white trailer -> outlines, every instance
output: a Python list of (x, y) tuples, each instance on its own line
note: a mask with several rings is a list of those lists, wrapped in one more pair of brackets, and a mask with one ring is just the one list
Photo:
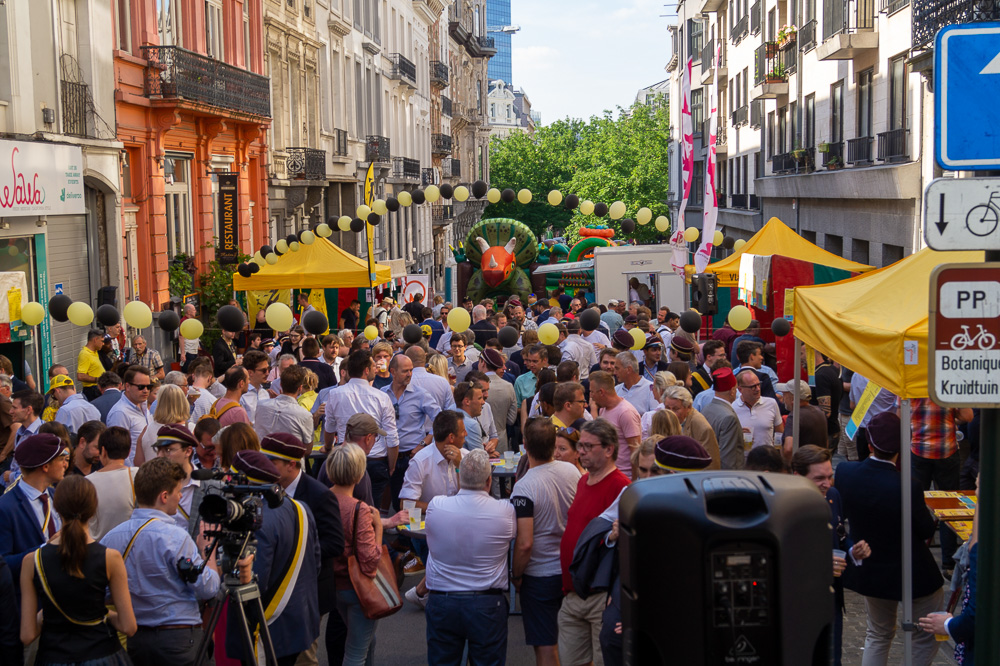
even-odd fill
[(665, 305), (672, 311), (682, 312), (689, 307), (689, 291), (683, 276), (677, 275), (671, 267), (671, 245), (653, 245), (602, 247), (594, 248), (594, 277), (596, 302), (605, 304), (611, 299), (628, 299), (633, 277), (638, 281), (641, 301), (649, 307), (655, 315), (659, 308)]

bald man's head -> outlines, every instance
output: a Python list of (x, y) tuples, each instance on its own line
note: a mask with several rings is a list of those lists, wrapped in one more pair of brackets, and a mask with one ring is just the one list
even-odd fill
[(426, 365), (427, 354), (422, 348), (416, 345), (412, 345), (406, 350), (405, 354), (412, 362), (414, 367), (425, 367)]

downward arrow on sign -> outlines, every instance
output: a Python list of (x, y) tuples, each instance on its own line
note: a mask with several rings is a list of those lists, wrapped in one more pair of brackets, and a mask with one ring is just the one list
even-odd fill
[(939, 231), (939, 233), (943, 235), (947, 226), (947, 222), (944, 221), (944, 217), (945, 193), (942, 192), (940, 195), (939, 212), (939, 220), (935, 223)]

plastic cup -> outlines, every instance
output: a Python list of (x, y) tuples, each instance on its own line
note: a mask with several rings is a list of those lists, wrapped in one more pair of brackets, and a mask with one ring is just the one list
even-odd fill
[(411, 530), (418, 530), (421, 528), (422, 516), (422, 509), (415, 507), (409, 510), (409, 525)]
[[(943, 634), (934, 633), (935, 640), (939, 642), (943, 642), (949, 640), (950, 637), (947, 633)], [(933, 612), (929, 613), (929, 615), (947, 615), (948, 613), (944, 611)]]
[(505, 451), (503, 455), (504, 455), (504, 464), (505, 468), (512, 468), (514, 465), (514, 451)]
[(846, 558), (847, 554), (846, 551), (838, 549), (833, 549), (833, 556), (837, 558), (844, 559), (846, 562)]
[(749, 451), (753, 446), (753, 435), (752, 431), (747, 431), (743, 433), (744, 441), (744, 447), (745, 451)]
[(402, 508), (412, 513), (416, 506), (416, 502), (413, 500), (403, 500), (402, 504)]

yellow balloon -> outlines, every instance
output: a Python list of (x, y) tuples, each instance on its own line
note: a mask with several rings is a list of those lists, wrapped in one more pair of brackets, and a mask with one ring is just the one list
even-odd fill
[(381, 216), (384, 216), (388, 210), (385, 201), (381, 199), (378, 199), (373, 202), (372, 207), (372, 211), (376, 213)]
[(501, 192), (496, 188), (490, 188), (487, 193), (487, 199), (490, 203), (495, 204), (500, 201), (501, 197)]
[(302, 232), (301, 239), (301, 243), (308, 245), (312, 245), (315, 240), (316, 234), (310, 230), (306, 230)]
[(269, 327), (278, 332), (289, 330), (294, 324), (293, 314), (289, 306), (283, 303), (277, 302), (267, 307), (265, 311), (265, 320)]
[(204, 327), (201, 321), (195, 318), (189, 318), (181, 322), (179, 329), (180, 335), (186, 339), (194, 340), (200, 338), (204, 331)]
[(366, 220), (368, 216), (372, 211), (372, 209), (366, 205), (362, 204), (356, 208), (356, 217)]
[(734, 331), (743, 331), (749, 326), (753, 317), (750, 309), (743, 305), (737, 305), (732, 307), (728, 315), (728, 321)]
[(699, 237), (700, 233), (699, 229), (695, 227), (689, 227), (684, 230), (683, 236), (685, 241), (689, 243), (693, 243), (697, 241)]
[(743, 248), (746, 243), (747, 242), (743, 239), (740, 239), (736, 240), (733, 247), (734, 251), (739, 251)]
[(263, 266), (265, 262), (263, 257), (258, 250), (252, 257), (251, 261), (258, 264), (259, 266)]
[(286, 239), (282, 238), (277, 241), (275, 245), (275, 249), (283, 254), (289, 252), (289, 247)]
[(561, 204), (563, 197), (562, 193), (558, 190), (553, 190), (549, 192), (547, 197), (548, 203), (553, 206), (557, 206)]
[(595, 208), (595, 204), (589, 200), (585, 200), (580, 204), (579, 208), (581, 213), (586, 216), (593, 214)]
[(469, 313), (466, 309), (458, 307), (451, 310), (448, 315), (448, 327), (455, 333), (461, 333), (468, 329), (471, 324), (471, 317)]
[(142, 329), (151, 326), (152, 322), (152, 313), (149, 307), (144, 303), (140, 301), (131, 301), (124, 306), (122, 313), (126, 323), (130, 326), (135, 328)]
[(716, 230), (713, 235), (713, 246), (721, 246), (723, 242), (724, 238), (724, 234), (720, 231)]
[(470, 194), (468, 188), (460, 185), (454, 189), (453, 197), (455, 201), (464, 202), (468, 199)]
[(432, 184), (427, 186), (424, 191), (425, 199), (428, 203), (434, 203), (440, 199), (440, 191), (438, 186)]
[(45, 309), (40, 303), (34, 302), (28, 302), (23, 305), (21, 311), (21, 321), (29, 326), (36, 326), (44, 320), (45, 314)]
[(94, 315), (93, 310), (88, 304), (81, 302), (74, 302), (69, 307), (67, 311), (67, 315), (69, 319), (74, 325), (81, 326), (89, 326), (93, 323)]
[(646, 340), (646, 336), (641, 330), (637, 328), (633, 328), (628, 332), (632, 335), (634, 343), (631, 349), (634, 350), (641, 350), (645, 346)]
[(296, 241), (291, 242), (293, 243), (289, 243), (289, 250), (293, 252), (298, 252), (300, 248), (300, 243)]
[(611, 219), (616, 220), (621, 219), (625, 214), (627, 209), (625, 204), (621, 201), (616, 201), (611, 204), (609, 211)]
[(652, 213), (650, 209), (646, 207), (641, 207), (637, 213), (636, 217), (636, 221), (641, 225), (645, 225), (649, 223), (652, 219)]
[(532, 199), (532, 194), (529, 190), (525, 188), (518, 191), (517, 196), (518, 201), (522, 204), (528, 204)]
[(655, 223), (655, 228), (662, 233), (664, 233), (668, 231), (670, 227), (668, 218), (664, 216), (657, 216)]
[(366, 339), (371, 340), (375, 340), (378, 336), (378, 329), (373, 325), (368, 325), (364, 330), (364, 335)]
[(273, 252), (266, 254), (265, 260), (267, 264), (272, 265), (276, 264), (278, 260), (277, 254)]
[(559, 331), (555, 324), (549, 323), (544, 323), (538, 329), (538, 335), (539, 341), (543, 344), (548, 345), (557, 344), (559, 336)]
[(332, 235), (333, 232), (331, 228), (328, 224), (324, 222), (317, 226), (316, 233), (319, 237), (323, 238), (327, 238)]
[(345, 231), (345, 232), (350, 230), (350, 226), (352, 219), (350, 216), (344, 215), (338, 219), (338, 227), (341, 231)]
[(412, 198), (411, 194), (407, 191), (401, 191), (397, 196), (397, 200), (402, 206), (407, 207), (412, 204)]

